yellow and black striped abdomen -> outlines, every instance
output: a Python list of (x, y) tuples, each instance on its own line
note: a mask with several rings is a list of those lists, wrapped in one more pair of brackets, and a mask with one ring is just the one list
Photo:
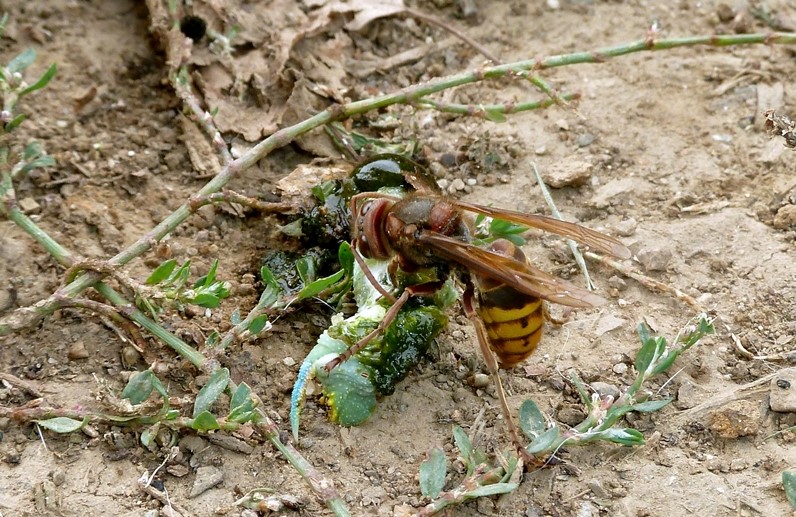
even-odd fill
[(479, 282), (479, 301), (478, 314), (484, 322), (491, 347), (495, 353), (502, 368), (510, 368), (520, 363), (532, 354), (542, 337), (545, 314), (544, 300), (522, 293), (505, 284), (482, 278)]

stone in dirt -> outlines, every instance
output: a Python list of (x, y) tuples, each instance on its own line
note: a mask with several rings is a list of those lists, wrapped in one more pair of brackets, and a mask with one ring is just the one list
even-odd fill
[(575, 160), (566, 160), (550, 166), (544, 174), (544, 178), (547, 185), (554, 188), (560, 188), (570, 186), (580, 186), (585, 184), (590, 180), (593, 168), (593, 164), (585, 161)]
[(222, 482), (224, 477), (223, 471), (213, 466), (204, 466), (197, 469), (193, 486), (189, 495), (190, 498), (194, 498)]
[(778, 375), (770, 382), (769, 403), (772, 411), (781, 412), (796, 412), (796, 368), (791, 368), (780, 371)]
[(651, 247), (640, 250), (637, 254), (638, 259), (646, 271), (665, 271), (672, 258), (672, 251), (666, 248), (655, 247)]

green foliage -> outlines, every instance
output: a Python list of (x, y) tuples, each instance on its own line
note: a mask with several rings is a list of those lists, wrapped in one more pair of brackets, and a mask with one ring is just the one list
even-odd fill
[(178, 268), (175, 259), (169, 259), (160, 264), (146, 279), (145, 284), (151, 286), (157, 286), (160, 292), (155, 295), (149, 296), (138, 295), (136, 300), (139, 308), (148, 312), (155, 318), (165, 308), (155, 303), (158, 298), (165, 299), (168, 305), (174, 305), (178, 310), (182, 310), (187, 303), (211, 309), (217, 308), (222, 300), (228, 297), (230, 293), (230, 283), (216, 279), (219, 260), (215, 260), (207, 273), (198, 279), (188, 288), (191, 261), (187, 260)]
[(521, 235), (528, 231), (529, 227), (498, 219), (487, 217), (482, 214), (477, 214), (475, 221), (475, 232), (473, 242), (480, 247), (491, 243), (498, 239), (506, 239), (518, 246), (524, 245), (527, 241)]
[(531, 400), (525, 400), (520, 407), (519, 416), (519, 427), (526, 437), (533, 440), (546, 430), (546, 421), (544, 416), (536, 404)]
[(122, 392), (121, 397), (129, 400), (131, 404), (135, 405), (139, 404), (148, 399), (152, 392), (154, 391), (161, 395), (166, 405), (168, 402), (168, 395), (162, 383), (151, 370), (146, 370), (132, 375), (127, 384)]
[(41, 89), (47, 86), (51, 80), (55, 75), (57, 71), (57, 66), (54, 62), (38, 80), (31, 85), (24, 88), (18, 93), (18, 98), (21, 98), (33, 92)]
[(230, 381), (229, 372), (228, 368), (220, 368), (215, 370), (207, 382), (202, 388), (197, 395), (194, 406), (193, 415), (195, 419), (202, 413), (207, 411), (222, 393), (223, 393)]
[(80, 421), (66, 417), (57, 417), (43, 420), (34, 420), (39, 425), (45, 428), (60, 434), (64, 434), (74, 432), (83, 428), (88, 422), (89, 418), (85, 417)]
[(434, 447), (428, 454), (428, 458), (420, 464), (419, 479), (421, 492), (425, 497), (436, 498), (441, 492), (444, 485), (448, 467), (447, 463), (447, 459), (443, 450), (438, 447)]
[(519, 458), (514, 452), (496, 456), (491, 462), (483, 449), (474, 447), (471, 440), (460, 427), (456, 426), (453, 429), (453, 437), (461, 459), (467, 468), (464, 478), (460, 480), (459, 485), (447, 492), (442, 492), (448, 473), (447, 459), (441, 449), (435, 448), (430, 451), (427, 459), (421, 464), (419, 477), (421, 493), (433, 500), (428, 507), (437, 512), (447, 507), (469, 501), (481, 497), (485, 497), (513, 492), (519, 485), (511, 480), (518, 472)]
[(783, 471), (782, 476), (782, 482), (788, 501), (792, 508), (796, 509), (796, 473), (789, 471)]
[[(344, 152), (350, 152), (352, 151), (358, 155), (367, 155), (392, 154), (403, 156), (411, 156), (415, 153), (416, 142), (411, 140), (401, 140), (397, 142), (392, 142), (377, 138), (370, 137), (364, 133), (347, 129), (339, 122), (324, 125), (325, 130), (332, 140), (335, 146)], [(371, 126), (378, 126), (379, 121), (372, 121)]]

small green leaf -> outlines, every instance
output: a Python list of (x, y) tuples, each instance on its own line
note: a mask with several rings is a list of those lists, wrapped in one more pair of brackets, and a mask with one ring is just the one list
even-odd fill
[(502, 494), (509, 493), (517, 489), (519, 485), (516, 483), (495, 483), (490, 485), (482, 486), (468, 492), (465, 497), (474, 499), (481, 497), (485, 497)]
[(278, 285), (273, 274), (268, 267), (262, 266), (260, 270), (260, 276), (262, 281), (264, 285), (268, 286), (273, 285)]
[(500, 123), (506, 121), (506, 117), (502, 111), (498, 110), (485, 110), (484, 113), (486, 119), (492, 122)]
[(5, 125), (4, 128), (5, 131), (8, 132), (12, 131), (22, 123), (26, 117), (25, 114), (19, 114)]
[(88, 422), (88, 415), (81, 421), (66, 417), (57, 417), (44, 420), (33, 420), (39, 425), (45, 428), (60, 434), (70, 433), (78, 430), (85, 426)]
[(172, 273), (175, 268), (177, 263), (175, 259), (170, 259), (160, 264), (144, 282), (148, 285), (154, 285), (158, 284), (166, 278)]
[(29, 48), (13, 58), (6, 67), (11, 74), (23, 72), (26, 69), (36, 60), (36, 50)]
[(786, 496), (792, 508), (796, 509), (796, 473), (789, 471), (783, 471), (782, 476), (782, 481)]
[(217, 420), (214, 415), (208, 411), (203, 411), (194, 417), (190, 425), (191, 428), (198, 431), (205, 431), (216, 430), (220, 428)]
[(663, 399), (661, 400), (653, 400), (631, 405), (629, 410), (633, 411), (645, 413), (646, 412), (654, 412), (659, 410), (669, 404), (673, 399)]
[(190, 273), (190, 269), (191, 261), (187, 259), (184, 264), (175, 272), (171, 274), (165, 282), (166, 285), (173, 285), (177, 289), (181, 289), (186, 283), (189, 277)]
[(519, 424), (520, 428), (527, 438), (532, 440), (544, 432), (546, 425), (545, 417), (539, 409), (535, 402), (529, 399), (524, 401), (520, 407), (519, 416)]
[(207, 337), (206, 342), (206, 346), (211, 347), (215, 346), (218, 342), (220, 338), (220, 334), (216, 331), (214, 331)]
[(435, 447), (430, 451), (426, 460), (421, 463), (419, 473), (421, 493), (425, 496), (433, 499), (439, 495), (444, 486), (447, 469), (447, 459), (441, 448)]
[(340, 245), (338, 252), (338, 261), (348, 277), (353, 274), (353, 270), (355, 259), (349, 243), (344, 241)]
[(341, 270), (331, 276), (325, 277), (313, 282), (302, 289), (297, 294), (297, 299), (302, 300), (313, 297), (339, 281), (344, 277), (345, 271)]
[(43, 75), (33, 84), (25, 88), (18, 94), (18, 98), (22, 98), (22, 97), (45, 87), (55, 75), (57, 71), (57, 67), (54, 62)]
[(251, 389), (245, 382), (241, 382), (237, 387), (230, 401), (230, 407), (234, 409), (235, 408), (250, 400), (251, 393)]
[(158, 433), (160, 427), (160, 423), (158, 422), (146, 429), (142, 432), (140, 437), (140, 441), (145, 448), (149, 449)]
[(454, 426), (453, 431), (453, 436), (456, 446), (460, 452), (460, 455), (467, 465), (469, 470), (469, 465), (471, 462), (471, 458), (473, 449), (473, 445), (467, 433), (459, 426)]
[(266, 326), (269, 320), (268, 316), (267, 314), (263, 314), (254, 318), (249, 325), (248, 328), (249, 333), (255, 336), (259, 334)]
[[(649, 330), (646, 324), (643, 322), (638, 325), (638, 332), (642, 345), (636, 357), (634, 365), (637, 372), (641, 373), (645, 373), (650, 365), (659, 355), (659, 340), (663, 338), (650, 337)], [(665, 348), (665, 340), (664, 345)]]
[(225, 389), (230, 380), (228, 368), (218, 368), (211, 376), (206, 384), (202, 388), (197, 395), (193, 413), (193, 417), (197, 418), (199, 414), (208, 410)]
[(34, 169), (39, 168), (54, 166), (56, 163), (53, 157), (49, 156), (42, 156), (27, 163), (22, 167), (21, 172), (26, 173)]
[(210, 269), (207, 274), (201, 277), (194, 283), (193, 287), (198, 288), (203, 286), (208, 288), (215, 281), (217, 269), (219, 261), (217, 258), (213, 263)]
[(315, 281), (316, 275), (315, 260), (310, 257), (302, 257), (295, 261), (295, 266), (302, 283), (306, 286)]
[(591, 411), (593, 407), (593, 403), (588, 391), (576, 371), (573, 370), (570, 376), (570, 380), (574, 385), (581, 399), (581, 402), (586, 406), (588, 411)]
[(244, 410), (241, 406), (231, 412), (227, 419), (228, 421), (242, 424), (251, 421), (255, 420), (257, 416), (257, 412), (250, 410)]
[(628, 446), (636, 446), (644, 444), (644, 437), (638, 430), (631, 428), (611, 428), (599, 433), (599, 438), (612, 442)]
[(40, 142), (34, 141), (26, 145), (23, 151), (23, 160), (27, 161), (38, 157), (43, 155), (44, 153)]
[(150, 370), (146, 370), (132, 375), (122, 392), (121, 398), (129, 399), (130, 403), (134, 405), (140, 404), (149, 397), (153, 390), (153, 385), (154, 373)]
[(168, 406), (168, 394), (164, 386), (160, 380), (153, 373), (151, 377), (151, 382), (153, 390), (159, 394), (160, 394), (164, 401), (165, 406)]
[(532, 455), (536, 455), (549, 450), (550, 446), (560, 437), (560, 429), (554, 426), (549, 429), (534, 439), (528, 447), (526, 447), (527, 452)]
[(220, 300), (218, 296), (212, 294), (206, 293), (195, 295), (191, 301), (191, 303), (199, 306), (212, 309), (217, 308), (220, 304)]

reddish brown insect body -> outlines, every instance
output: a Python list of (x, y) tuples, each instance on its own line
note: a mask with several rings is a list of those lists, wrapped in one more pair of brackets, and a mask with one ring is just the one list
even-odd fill
[(465, 213), (472, 212), (545, 230), (574, 239), (595, 249), (622, 258), (630, 258), (630, 251), (614, 238), (575, 224), (547, 217), (491, 208), (452, 200), (419, 191), (402, 198), (376, 193), (357, 194), (351, 200), (354, 223), (352, 248), (357, 261), (375, 288), (394, 303), (377, 329), (326, 366), (330, 369), (348, 358), (389, 325), (410, 296), (431, 294), (441, 287), (441, 282), (408, 286), (397, 299), (373, 278), (362, 258), (392, 259), (390, 270), (394, 275), (398, 268), (408, 273), (424, 268), (437, 267), (442, 281), (453, 270), (457, 270), (465, 286), (463, 305), (477, 332), (480, 347), (490, 372), (495, 377), (498, 396), (514, 443), (524, 452), (497, 373), (498, 363), (507, 368), (520, 363), (532, 353), (540, 341), (546, 315), (545, 300), (574, 307), (589, 307), (604, 303), (602, 297), (540, 270), (531, 265), (521, 250), (507, 240), (498, 239), (485, 249), (471, 243), (471, 231)]

